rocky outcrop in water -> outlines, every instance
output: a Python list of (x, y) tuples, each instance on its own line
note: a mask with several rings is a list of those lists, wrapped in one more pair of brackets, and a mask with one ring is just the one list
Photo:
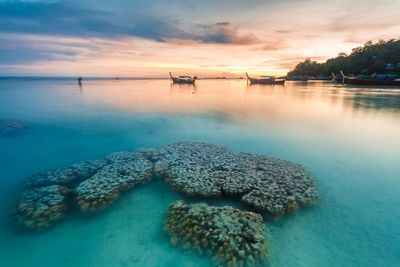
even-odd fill
[(26, 187), (35, 188), (52, 185), (61, 185), (69, 187), (73, 187), (80, 182), (85, 180), (91, 177), (106, 165), (111, 163), (111, 161), (107, 159), (99, 159), (101, 160), (85, 161), (80, 163), (74, 164), (70, 167), (53, 169), (40, 173), (31, 176), (26, 179), (25, 183)]
[(121, 152), (119, 153), (115, 153), (106, 158), (112, 162), (112, 163), (105, 166), (90, 178), (84, 181), (75, 189), (75, 193), (78, 206), (82, 212), (91, 212), (101, 210), (108, 206), (119, 197), (120, 193), (130, 189), (137, 185), (150, 181), (152, 178), (153, 167), (151, 161), (147, 160), (143, 153)]
[(12, 119), (0, 119), (0, 136), (13, 134), (25, 128), (25, 125), (23, 121)]
[[(296, 210), (302, 206), (313, 204), (317, 200), (318, 196), (313, 180), (300, 165), (284, 160), (256, 154), (236, 152), (226, 147), (204, 143), (192, 142), (178, 142), (159, 149), (144, 150), (139, 152), (120, 152), (111, 154), (99, 160), (87, 161), (64, 168), (54, 169), (28, 177), (25, 183), (25, 190), (21, 194), (14, 212), (14, 222), (20, 228), (30, 230), (40, 230), (48, 228), (63, 218), (69, 209), (76, 208), (84, 213), (100, 211), (111, 205), (123, 192), (154, 179), (164, 179), (172, 189), (187, 196), (206, 199), (223, 198), (238, 200), (257, 212), (277, 216)], [(227, 206), (223, 207), (210, 206), (204, 203), (196, 204), (188, 204), (182, 201), (176, 201), (169, 206), (164, 227), (165, 232), (169, 235), (172, 245), (192, 250), (201, 255), (211, 257), (215, 266), (245, 267), (263, 263), (267, 258), (266, 232), (261, 215), (254, 212), (244, 211)]]
[(47, 228), (64, 217), (67, 211), (67, 196), (71, 193), (67, 188), (55, 185), (25, 191), (20, 195), (18, 203), (19, 203), (14, 212), (15, 221), (18, 227), (31, 230), (39, 230)]
[(211, 144), (195, 142), (181, 142), (169, 145), (160, 150), (162, 157), (161, 161), (169, 166), (166, 175), (166, 180), (172, 189), (187, 196), (205, 198), (219, 198), (226, 197), (240, 200), (252, 208), (260, 212), (278, 216), (296, 209), (301, 206), (310, 205), (315, 202), (318, 196), (313, 180), (301, 165), (281, 159), (255, 154), (235, 152), (225, 147)]
[(181, 200), (170, 204), (168, 211), (164, 227), (165, 232), (169, 235), (172, 245), (178, 245), (186, 249), (190, 249), (195, 251), (201, 255), (208, 255), (212, 257), (213, 261), (216, 266), (252, 266), (256, 263), (260, 263), (266, 260), (268, 252), (266, 242), (266, 230), (263, 224), (261, 215), (251, 212), (242, 211), (228, 206), (222, 207), (216, 207), (205, 204), (187, 204)]
[[(101, 210), (107, 207), (111, 204), (119, 197), (122, 192), (130, 189), (139, 184), (147, 182), (151, 180), (153, 176), (157, 176), (160, 169), (154, 167), (154, 163), (148, 159), (151, 156), (141, 152), (116, 152), (102, 159), (82, 162), (65, 168), (57, 168), (28, 177), (24, 184), (26, 189), (18, 200), (15, 219), (17, 225), (30, 230), (42, 229), (51, 226), (63, 217), (68, 208), (78, 207), (83, 212), (92, 212)], [(53, 213), (45, 210), (47, 206)], [(68, 198), (66, 198), (66, 192), (68, 192)], [(55, 202), (57, 199), (59, 203)]]
[[(83, 212), (92, 212), (101, 210), (107, 207), (117, 199), (123, 192), (154, 179), (165, 179), (168, 185), (174, 190), (187, 196), (209, 199), (214, 198), (224, 198), (237, 199), (251, 208), (259, 212), (276, 216), (295, 210), (301, 206), (313, 204), (318, 197), (314, 183), (311, 177), (307, 174), (302, 166), (285, 160), (255, 154), (235, 152), (228, 148), (212, 144), (192, 142), (178, 142), (159, 149), (152, 149), (139, 152), (118, 152), (98, 160), (87, 161), (64, 168), (55, 169), (34, 175), (28, 178), (25, 183), (26, 190), (23, 194), (30, 196), (29, 202), (32, 209), (27, 213), (22, 212), (20, 217), (16, 217), (19, 225), (25, 226), (18, 221), (33, 221), (26, 224), (27, 228), (32, 229), (36, 227), (51, 226), (56, 220), (46, 215), (38, 220), (27, 220), (18, 218), (29, 218), (31, 210), (35, 211), (37, 206), (41, 206), (41, 197), (56, 196), (54, 187), (72, 192), (68, 202), (63, 198), (63, 207), (71, 206), (77, 207)], [(26, 203), (26, 197), (22, 197), (19, 204)], [(51, 194), (47, 191), (52, 188)]]

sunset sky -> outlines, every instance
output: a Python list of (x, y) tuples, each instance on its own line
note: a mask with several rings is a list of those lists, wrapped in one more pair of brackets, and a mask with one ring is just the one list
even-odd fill
[(386, 0), (333, 0), (329, 1), (313, 0), (239, 0), (196, 0), (192, 1), (174, 0), (112, 0), (78, 0), (54, 1), (50, 0), (8, 1), (0, 0), (0, 75), (91, 76), (166, 77), (170, 71), (201, 76), (242, 76), (245, 71), (257, 74), (283, 75), (306, 57), (319, 61), (335, 56), (340, 52), (350, 52), (352, 48), (371, 40), (400, 38), (400, 1)]

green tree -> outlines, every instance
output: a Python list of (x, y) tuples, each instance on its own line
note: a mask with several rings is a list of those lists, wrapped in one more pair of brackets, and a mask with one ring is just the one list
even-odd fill
[(337, 57), (329, 59), (323, 63), (319, 63), (308, 58), (296, 65), (294, 69), (287, 74), (290, 76), (297, 75), (308, 76), (329, 75), (332, 73), (339, 73), (341, 69), (347, 74), (352, 74), (356, 75), (363, 74), (367, 75), (375, 73), (384, 73), (388, 72), (386, 68), (387, 64), (392, 64), (395, 68), (390, 72), (395, 72), (400, 74), (400, 68), (397, 67), (400, 62), (400, 40), (392, 39), (387, 41), (381, 40), (376, 43), (369, 41), (364, 44), (364, 46), (353, 48), (351, 54), (349, 55), (343, 52), (339, 53)]

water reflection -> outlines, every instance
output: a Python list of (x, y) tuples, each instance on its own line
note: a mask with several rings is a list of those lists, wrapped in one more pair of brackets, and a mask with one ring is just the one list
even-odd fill
[(83, 85), (80, 79), (78, 82), (78, 84), (80, 93), (83, 94)]
[(187, 93), (196, 94), (197, 92), (197, 85), (195, 84), (177, 84), (171, 83), (170, 85), (170, 89), (171, 95), (174, 94), (183, 94)]
[(101, 85), (94, 83), (85, 84), (85, 100), (91, 103), (109, 105), (116, 108), (135, 112), (154, 113), (194, 113), (215, 112), (231, 114), (231, 116), (245, 116), (249, 118), (271, 119), (276, 120), (302, 121), (329, 120), (343, 116), (347, 116), (355, 111), (392, 113), (400, 111), (400, 90), (381, 91), (377, 90), (371, 91), (364, 89), (350, 90), (349, 88), (327, 82), (310, 82), (306, 83), (288, 82), (283, 86), (274, 85), (270, 86), (260, 85), (247, 86), (245, 81), (237, 80), (215, 81), (201, 80), (195, 85), (174, 85), (164, 80), (159, 81), (122, 81), (118, 83), (102, 82)]
[(249, 88), (253, 87), (254, 88), (266, 88), (281, 87), (285, 87), (285, 84), (261, 84), (251, 83), (248, 81), (247, 80), (246, 86)]
[(369, 150), (373, 147), (383, 153), (390, 143), (400, 135), (400, 107), (399, 102), (400, 90), (382, 91), (356, 90), (327, 82), (312, 81), (307, 83), (288, 82), (283, 86), (246, 86), (246, 81), (236, 80), (216, 81), (200, 80), (196, 87), (184, 86), (171, 86), (168, 81), (122, 81), (118, 83), (85, 84), (85, 91), (84, 100), (96, 107), (103, 105), (127, 112), (157, 114), (161, 116), (178, 115), (207, 118), (224, 125), (235, 125), (239, 127), (262, 127), (258, 134), (264, 134), (271, 128), (285, 134), (292, 135), (303, 138), (313, 138), (315, 134), (329, 138), (339, 139), (361, 146), (368, 143)]
[(353, 107), (356, 109), (363, 109), (390, 110), (398, 112), (400, 108), (400, 91), (394, 90), (377, 90), (379, 91), (373, 90), (369, 91), (364, 89), (353, 93), (351, 101), (353, 102)]

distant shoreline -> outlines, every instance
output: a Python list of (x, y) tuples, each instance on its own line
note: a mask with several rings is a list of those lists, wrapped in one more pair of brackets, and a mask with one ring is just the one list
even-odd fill
[[(0, 76), (0, 80), (22, 80), (20, 79), (29, 80), (76, 80), (80, 77), (78, 76), (73, 76), (75, 77), (67, 76)], [(82, 77), (83, 80), (170, 80), (170, 78), (168, 77), (113, 77)], [(208, 77), (202, 78), (201, 77), (197, 79), (200, 80), (245, 80), (245, 78), (238, 77), (236, 78), (227, 78), (229, 77), (219, 78)]]

